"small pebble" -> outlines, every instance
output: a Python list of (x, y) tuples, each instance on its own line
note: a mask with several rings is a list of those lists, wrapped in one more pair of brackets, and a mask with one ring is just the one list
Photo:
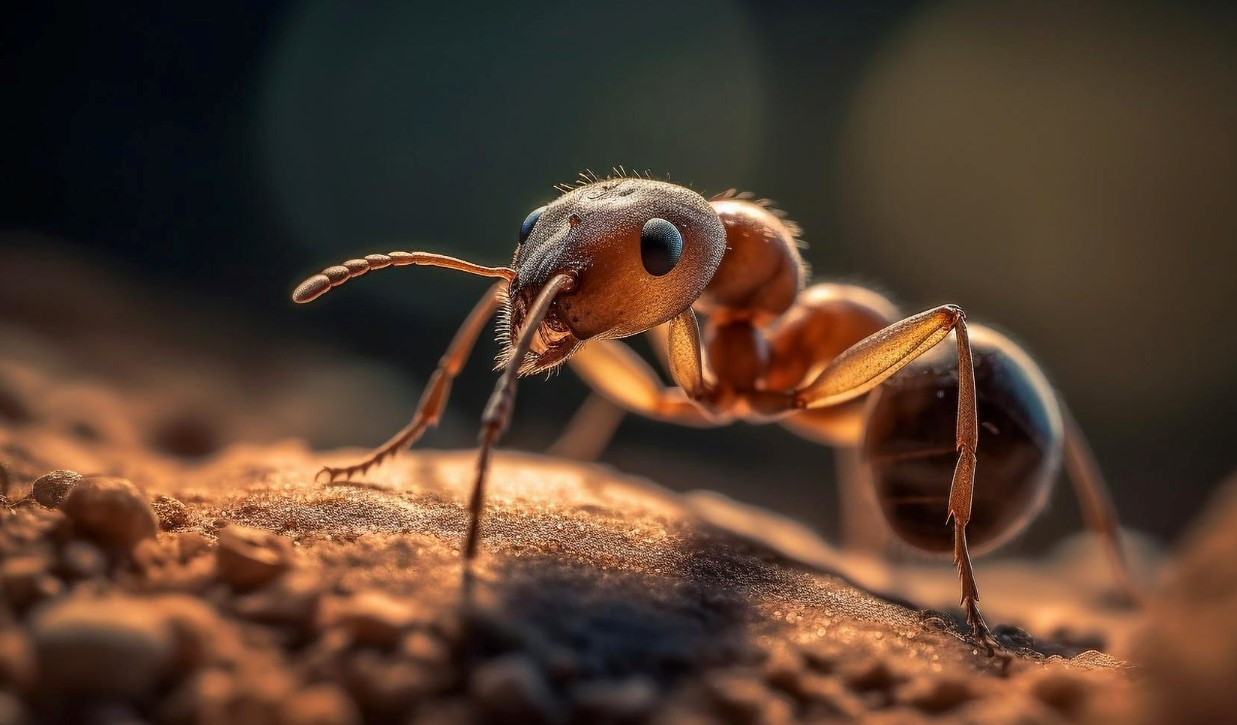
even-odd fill
[(275, 723), (283, 706), (295, 693), (297, 686), (294, 676), (281, 657), (272, 652), (251, 652), (250, 656), (239, 663), (234, 672), (233, 689), (228, 707), (228, 723)]
[(210, 550), (214, 543), (210, 538), (197, 531), (186, 531), (176, 534), (177, 550), (180, 562), (187, 563), (192, 559)]
[(182, 673), (194, 671), (208, 663), (216, 653), (226, 650), (231, 643), (230, 638), (232, 625), (221, 620), (214, 608), (201, 599), (183, 594), (166, 594), (156, 598), (151, 603), (159, 618), (166, 622), (171, 632), (173, 641), (173, 659), (172, 666)]
[(842, 717), (853, 720), (863, 717), (868, 708), (860, 697), (845, 687), (841, 680), (834, 676), (809, 673), (800, 679), (798, 692), (790, 693), (798, 699), (808, 703), (808, 710), (823, 717)]
[(58, 508), (63, 502), (77, 483), (82, 479), (82, 475), (74, 471), (68, 470), (55, 470), (40, 477), (33, 482), (32, 496), (40, 504), (48, 508)]
[(415, 611), (411, 605), (376, 591), (366, 591), (354, 595), (343, 603), (338, 622), (358, 643), (382, 647), (391, 647), (399, 642), (405, 630), (411, 626), (415, 620)]
[(859, 692), (878, 691), (888, 691), (904, 679), (893, 672), (884, 660), (871, 658), (844, 669), (843, 677), (849, 686)]
[(998, 625), (992, 629), (993, 635), (1001, 645), (1007, 648), (1015, 649), (1026, 648), (1026, 649), (1033, 648), (1035, 644), (1033, 637), (1025, 631), (1017, 627), (1010, 625)]
[(130, 550), (140, 541), (154, 537), (157, 531), (157, 520), (146, 499), (139, 489), (127, 480), (114, 477), (92, 476), (83, 478), (74, 486), (62, 504), (62, 509), (78, 531), (108, 550)]
[(48, 570), (48, 562), (44, 557), (36, 555), (25, 555), (7, 559), (0, 563), (0, 593), (5, 601), (16, 611), (24, 611), (42, 598), (46, 594), (43, 582)]
[(260, 589), (237, 597), (232, 603), (231, 610), (242, 618), (263, 623), (289, 625), (305, 630), (311, 629), (318, 615), (322, 592), (321, 585), (317, 576), (310, 572), (293, 570), (284, 574)]
[[(36, 673), (35, 668), (35, 658), (32, 644), (26, 634), (16, 629), (0, 629), (0, 690), (7, 689), (25, 693), (34, 685)], [(0, 717), (0, 723), (6, 722)]]
[(1031, 688), (1031, 694), (1040, 701), (1067, 717), (1075, 719), (1080, 715), (1086, 704), (1088, 689), (1087, 684), (1079, 677), (1061, 671), (1047, 673), (1037, 678)]
[(804, 668), (802, 657), (796, 652), (788, 648), (782, 647), (770, 652), (769, 656), (764, 665), (765, 677), (766, 681), (770, 686), (781, 690), (793, 692), (797, 687), (800, 676), (803, 672)]
[(450, 653), (445, 643), (440, 639), (429, 632), (421, 631), (413, 631), (404, 636), (400, 645), (400, 652), (406, 657), (419, 663), (435, 665), (444, 665), (449, 659)]
[(998, 697), (987, 697), (967, 703), (949, 715), (961, 722), (972, 723), (1012, 723), (1033, 725), (1037, 724), (1054, 725), (1069, 722), (1044, 704), (1024, 694), (1016, 692), (1007, 692)]
[(360, 706), (366, 711), (383, 714), (379, 721), (393, 720), (396, 713), (405, 712), (412, 703), (425, 701), (431, 697), (440, 693), (452, 685), (454, 673), (443, 667), (428, 667), (414, 663), (395, 659), (389, 654), (375, 649), (353, 649), (347, 658), (343, 675), (344, 684)]
[(71, 598), (56, 602), (36, 615), (31, 628), (40, 676), (38, 686), (46, 693), (60, 697), (82, 694), (107, 694), (125, 697), (138, 697), (153, 690), (162, 677), (164, 669), (173, 660), (174, 644), (172, 632), (149, 602), (129, 597)]
[(156, 721), (170, 723), (226, 723), (235, 721), (235, 713), (229, 711), (234, 689), (234, 678), (231, 674), (218, 669), (206, 668), (190, 676), (177, 688), (161, 701), (156, 714)]
[(189, 512), (185, 504), (175, 498), (161, 494), (152, 499), (150, 505), (157, 518), (160, 529), (164, 531), (176, 531), (188, 525), (189, 521)]
[(910, 683), (899, 692), (899, 700), (913, 706), (923, 712), (934, 715), (946, 713), (969, 701), (976, 699), (977, 695), (967, 682), (957, 679), (930, 680), (922, 679)]
[(231, 525), (221, 529), (218, 534), (217, 569), (219, 577), (240, 591), (248, 591), (261, 587), (292, 567), (292, 554), (289, 540), (267, 531), (236, 525)]
[[(210, 598), (207, 592), (218, 583), (216, 556), (198, 556), (187, 561), (182, 561), (178, 551), (178, 542), (174, 540), (165, 540), (160, 542), (165, 546), (165, 557), (162, 565), (154, 569), (147, 569), (146, 573), (149, 585), (158, 590), (194, 593)], [(227, 587), (218, 587), (220, 596), (226, 597), (231, 590)]]
[(60, 555), (60, 565), (65, 576), (70, 580), (90, 579), (103, 576), (107, 570), (107, 559), (103, 552), (96, 546), (83, 540), (71, 540), (63, 548)]
[(832, 672), (840, 661), (846, 659), (846, 653), (843, 647), (837, 642), (825, 640), (800, 647), (802, 656), (807, 665), (818, 672), (827, 673)]
[(138, 543), (131, 552), (132, 559), (135, 564), (149, 575), (155, 575), (160, 571), (176, 564), (176, 552), (172, 549), (168, 540), (148, 539)]
[(280, 722), (286, 725), (354, 725), (362, 720), (356, 707), (343, 691), (336, 686), (322, 684), (303, 689), (286, 699), (282, 707)]
[(706, 674), (706, 684), (715, 704), (727, 721), (735, 723), (759, 723), (771, 697), (772, 693), (759, 681), (744, 674), (723, 671)]
[(557, 720), (554, 701), (541, 673), (531, 659), (521, 654), (510, 654), (490, 660), (477, 668), (472, 674), (469, 689), (478, 707), (491, 718), (504, 722), (545, 723)]
[(643, 721), (656, 705), (658, 694), (657, 687), (648, 678), (636, 676), (619, 682), (604, 681), (587, 683), (578, 687), (573, 694), (574, 707), (573, 720), (581, 722), (627, 723)]

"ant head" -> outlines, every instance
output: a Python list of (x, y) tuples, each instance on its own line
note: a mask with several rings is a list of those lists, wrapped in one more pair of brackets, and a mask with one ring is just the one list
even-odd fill
[(564, 362), (585, 341), (595, 338), (616, 338), (637, 334), (668, 321), (692, 305), (717, 270), (725, 249), (725, 231), (721, 221), (704, 197), (676, 184), (639, 178), (611, 178), (575, 188), (548, 205), (533, 211), (521, 226), (520, 239), (512, 265), (515, 275), (509, 286), (507, 324), (499, 326), (510, 342), (516, 340), (527, 310), (544, 285), (557, 275), (568, 274), (572, 283), (557, 295), (521, 368), (522, 374), (546, 370)]

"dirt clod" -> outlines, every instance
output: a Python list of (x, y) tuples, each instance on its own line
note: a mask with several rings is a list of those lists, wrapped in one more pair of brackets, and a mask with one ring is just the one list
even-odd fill
[(484, 664), (473, 673), (470, 683), (470, 690), (479, 708), (490, 717), (506, 722), (551, 723), (559, 719), (559, 714), (547, 686), (542, 673), (532, 660), (522, 655), (513, 654), (496, 658)]
[(63, 502), (75, 485), (82, 479), (82, 475), (74, 471), (68, 470), (55, 470), (40, 477), (34, 481), (32, 489), (32, 497), (43, 506), (50, 508), (58, 508)]
[(64, 577), (71, 581), (85, 579), (91, 579), (103, 576), (107, 569), (107, 559), (104, 553), (96, 546), (84, 540), (74, 540), (67, 543), (63, 548), (60, 555), (60, 564)]
[(163, 619), (152, 615), (149, 604), (138, 599), (116, 596), (96, 599), (72, 598), (56, 602), (35, 616), (32, 631), (40, 676), (39, 688), (49, 694), (137, 697), (153, 691), (165, 669), (173, 660), (175, 648), (172, 632)]
[(292, 566), (292, 554), (289, 540), (271, 532), (232, 524), (219, 530), (216, 554), (218, 576), (239, 591), (253, 590), (273, 580)]
[(18, 611), (23, 611), (40, 600), (59, 593), (61, 584), (48, 574), (48, 561), (41, 555), (28, 555), (11, 558), (0, 562), (0, 593), (9, 606)]
[(36, 675), (36, 663), (32, 644), (23, 632), (11, 628), (0, 630), (0, 692), (7, 690), (14, 692), (28, 693), (35, 683)]
[(655, 707), (658, 697), (658, 689), (652, 681), (644, 677), (634, 677), (619, 681), (602, 681), (584, 684), (573, 693), (574, 712), (572, 717), (578, 722), (601, 723), (632, 723), (641, 721)]
[(341, 604), (337, 622), (357, 643), (381, 647), (392, 647), (398, 643), (404, 631), (413, 623), (415, 610), (408, 604), (377, 591), (366, 591), (354, 595)]
[(360, 722), (361, 717), (353, 703), (340, 688), (330, 685), (316, 685), (296, 692), (283, 703), (280, 722), (286, 725), (353, 725)]
[(170, 496), (161, 494), (151, 499), (151, 506), (157, 518), (161, 531), (176, 531), (185, 527), (189, 522), (188, 508), (180, 501)]
[(947, 712), (967, 702), (976, 699), (977, 695), (971, 685), (962, 679), (947, 678), (933, 681), (922, 680), (912, 684), (900, 693), (899, 699), (926, 713), (937, 715)]
[(294, 570), (280, 576), (260, 589), (238, 596), (231, 604), (232, 611), (244, 619), (273, 624), (287, 625), (302, 630), (309, 630), (317, 620), (322, 593), (320, 581), (310, 572)]
[(157, 531), (157, 521), (145, 496), (136, 486), (126, 479), (102, 476), (92, 476), (80, 479), (62, 502), (62, 509), (77, 530), (107, 550), (118, 551), (129, 551), (140, 541), (154, 537)]
[(198, 556), (207, 552), (215, 544), (212, 540), (198, 531), (188, 531), (178, 533), (175, 538), (178, 556), (181, 563), (186, 563)]

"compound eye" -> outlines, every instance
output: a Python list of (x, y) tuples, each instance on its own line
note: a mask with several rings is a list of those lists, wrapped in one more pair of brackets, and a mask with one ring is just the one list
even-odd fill
[(643, 225), (641, 237), (641, 256), (644, 267), (649, 274), (655, 276), (662, 276), (670, 272), (680, 260), (683, 249), (683, 240), (680, 231), (666, 219), (652, 218)]
[(533, 210), (525, 219), (520, 226), (519, 237), (519, 243), (522, 244), (526, 241), (535, 225), (546, 207), (542, 206)]

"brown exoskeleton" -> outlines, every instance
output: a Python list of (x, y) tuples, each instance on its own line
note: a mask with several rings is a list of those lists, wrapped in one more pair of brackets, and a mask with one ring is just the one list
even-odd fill
[[(490, 451), (509, 424), (518, 376), (549, 370), (567, 361), (596, 392), (625, 409), (655, 419), (695, 426), (721, 425), (737, 420), (780, 423), (799, 435), (836, 446), (861, 447), (885, 517), (896, 536), (920, 550), (952, 553), (961, 579), (961, 601), (978, 642), (990, 649), (995, 644), (977, 606), (979, 598), (968, 547), (990, 549), (1021, 531), (1042, 507), (1063, 455), (1090, 527), (1104, 538), (1121, 582), (1128, 585), (1116, 517), (1100, 473), (1076, 424), (1031, 359), (1011, 341), (986, 327), (969, 326), (960, 307), (944, 305), (904, 318), (878, 293), (852, 285), (807, 284), (795, 226), (764, 201), (728, 192), (710, 200), (674, 183), (621, 174), (602, 180), (590, 173), (524, 221), (511, 267), (486, 267), (437, 254), (397, 252), (347, 261), (303, 282), (292, 298), (306, 303), (345, 281), (386, 266), (431, 265), (499, 278), (468, 316), (430, 379), (411, 422), (360, 463), (322, 471), (331, 480), (364, 472), (415, 440), (439, 419), (455, 377), (490, 318), (498, 311), (503, 370), (482, 417), (479, 459), (463, 556), (475, 556)], [(618, 339), (644, 332), (654, 334), (675, 387), (665, 387), (652, 369)], [(957, 346), (953, 355), (927, 354), (952, 332)]]

